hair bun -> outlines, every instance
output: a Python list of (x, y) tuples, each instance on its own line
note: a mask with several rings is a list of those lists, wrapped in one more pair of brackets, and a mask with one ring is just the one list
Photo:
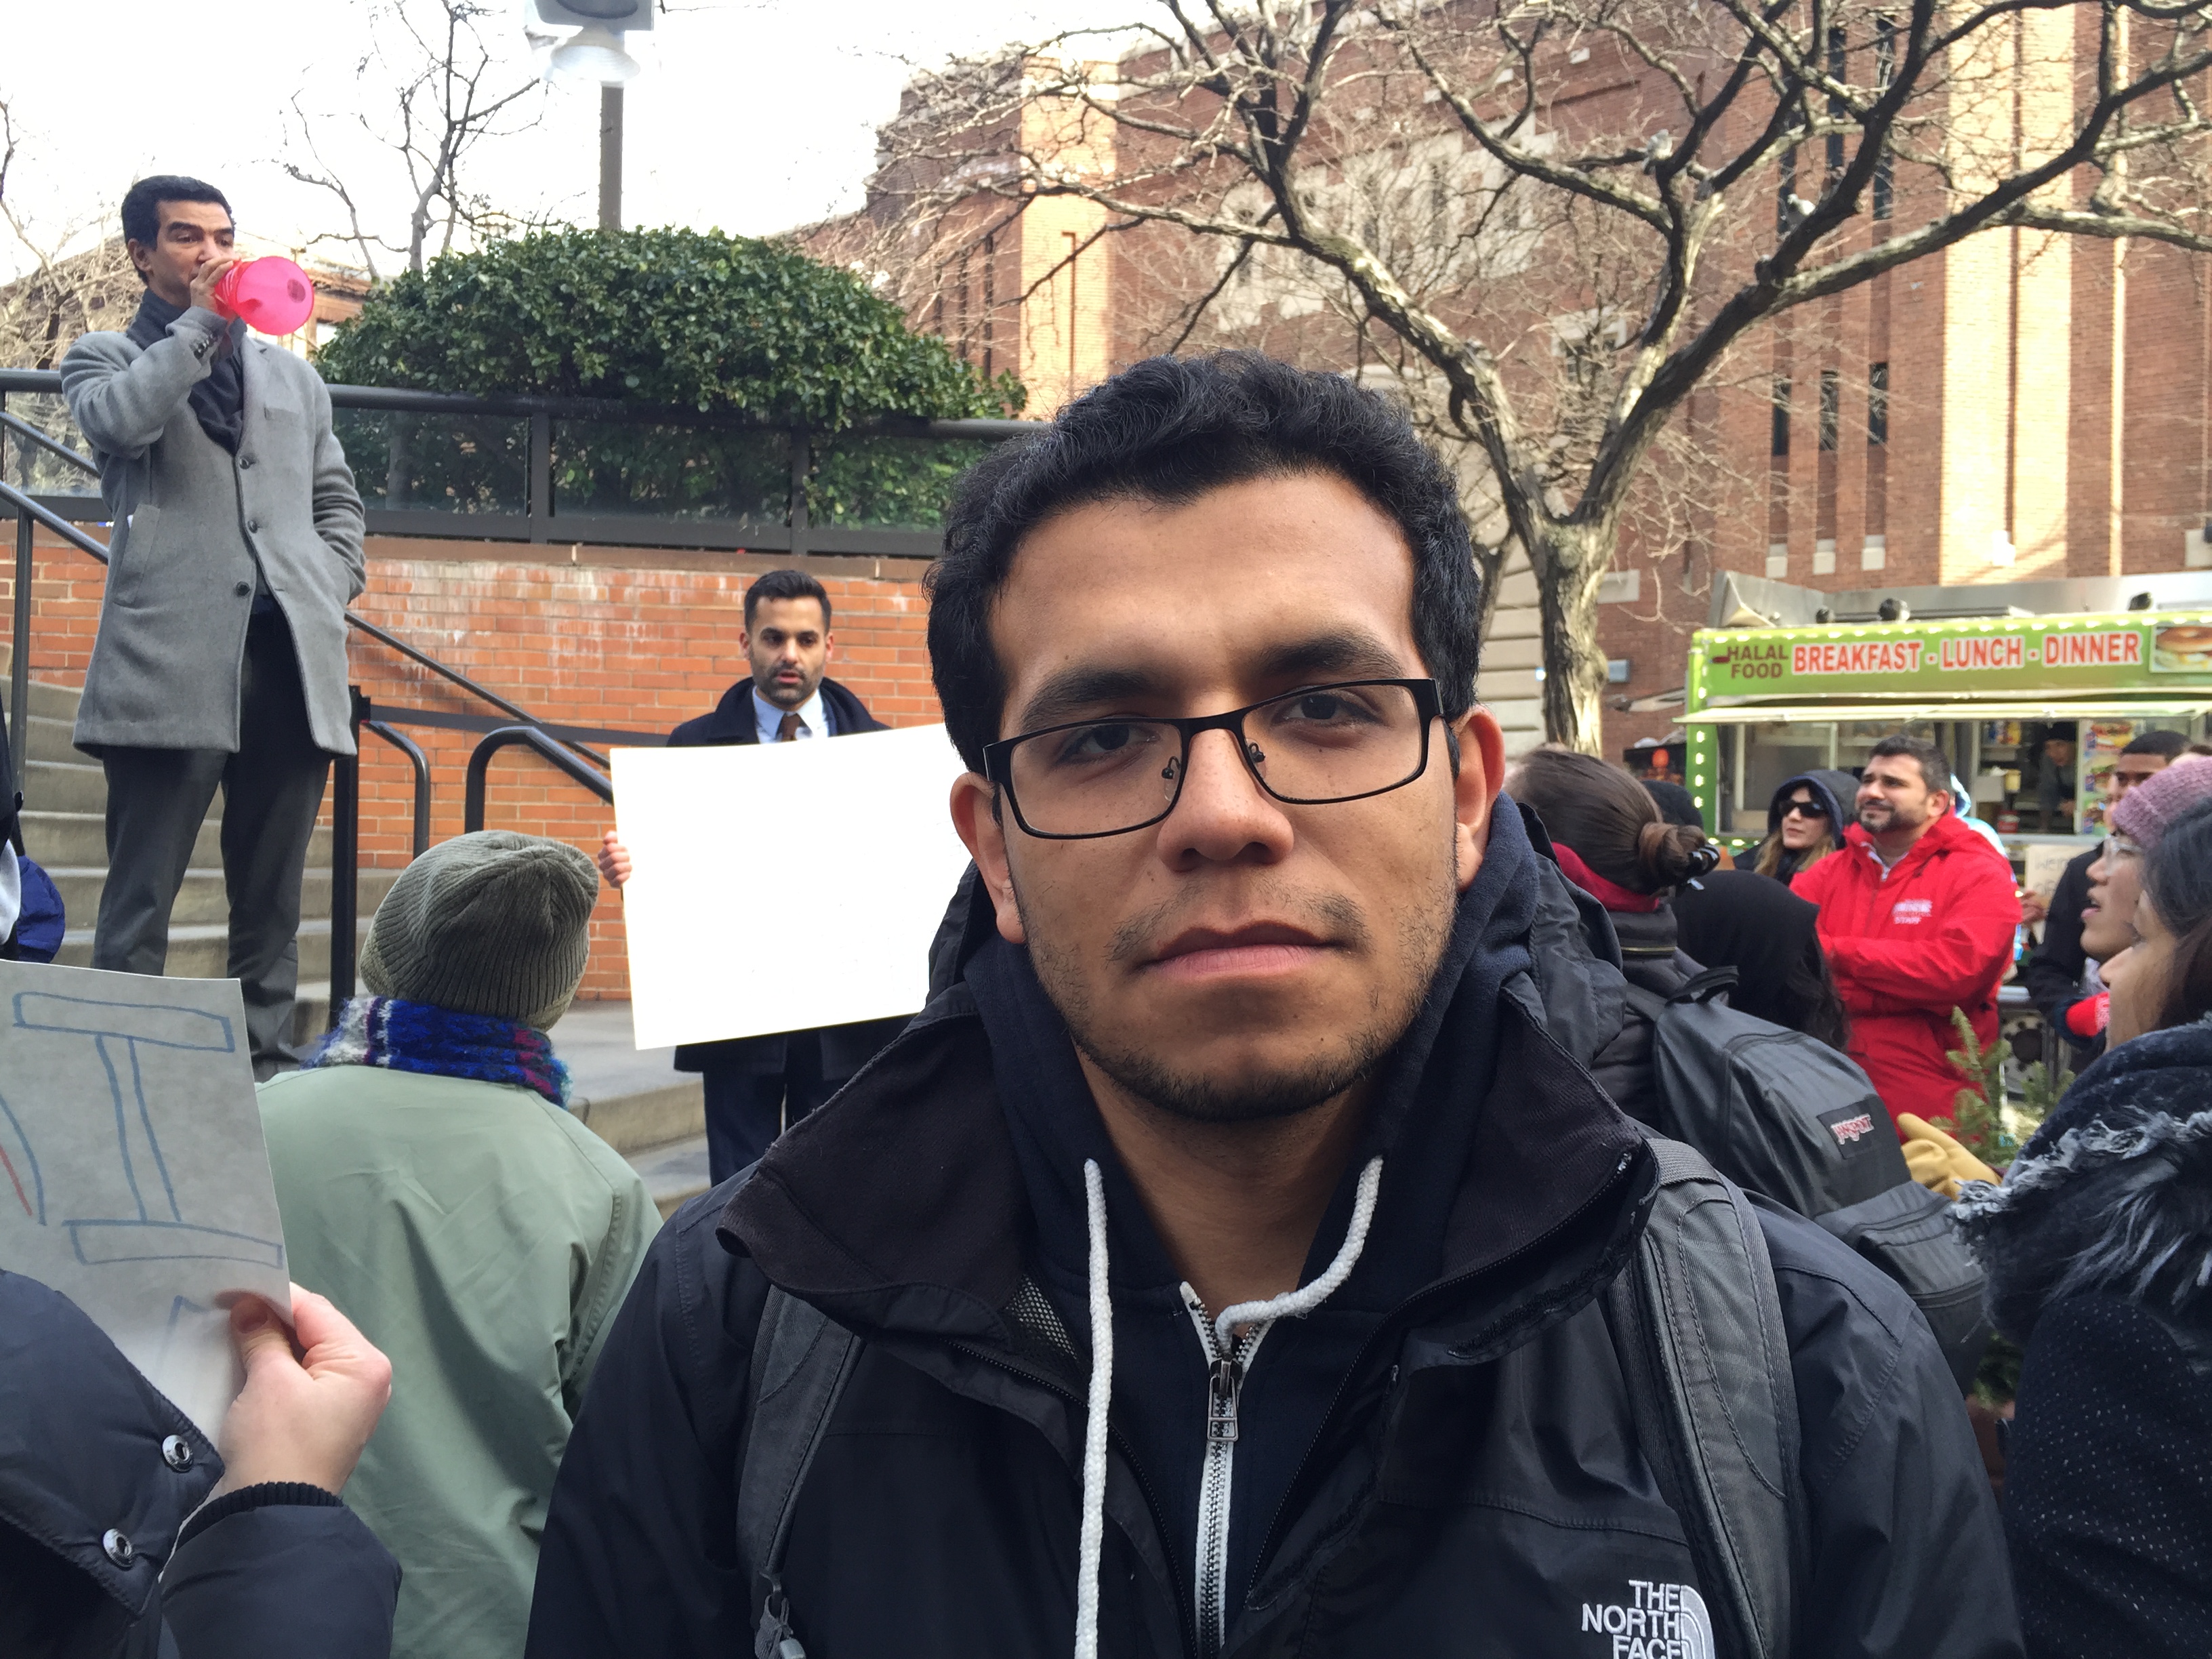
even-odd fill
[[(1639, 826), (1635, 856), (1638, 868), (1653, 890), (1670, 888), (1712, 868), (1718, 860), (1718, 850), (1711, 848), (1702, 830), (1673, 823), (1656, 818)], [(1712, 862), (1705, 861), (1708, 854)]]

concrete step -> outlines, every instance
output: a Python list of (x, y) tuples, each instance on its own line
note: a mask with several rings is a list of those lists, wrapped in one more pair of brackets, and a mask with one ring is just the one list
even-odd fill
[[(164, 973), (172, 977), (217, 978), (228, 976), (228, 967), (227, 923), (173, 925)], [(325, 918), (302, 921), (298, 937), (300, 980), (327, 981), (330, 970), (331, 921)], [(66, 966), (91, 966), (94, 928), (88, 924), (67, 929), (57, 962)], [(370, 919), (364, 915), (357, 927), (358, 940), (365, 943)]]
[(80, 756), (76, 763), (42, 760), (29, 760), (24, 769), (23, 792), (26, 806), (40, 810), (70, 812), (104, 813), (106, 800), (105, 775), (101, 767)]
[[(220, 868), (189, 870), (180, 887), (171, 917), (173, 927), (226, 922), (228, 914), (227, 893)], [(104, 866), (46, 866), (63, 897), (66, 918), (74, 925), (92, 927), (107, 872)], [(331, 873), (327, 866), (306, 869), (302, 886), (302, 919), (327, 919), (330, 914)], [(397, 870), (361, 870), (356, 881), (357, 915), (363, 920), (372, 916), (400, 872)]]
[(706, 1136), (703, 1133), (679, 1142), (629, 1155), (629, 1161), (638, 1170), (664, 1221), (684, 1203), (708, 1189), (709, 1164)]
[(34, 713), (27, 722), (25, 738), (26, 757), (32, 761), (98, 764), (75, 746), (71, 739), (75, 717), (73, 713), (64, 716), (43, 716)]
[[(73, 721), (82, 695), (77, 689), (48, 684), (34, 678), (29, 684), (28, 712), (33, 715)], [(0, 700), (5, 697), (11, 660), (9, 647), (0, 644)]]
[[(26, 809), (21, 819), (26, 850), (32, 858), (46, 867), (103, 868), (106, 861), (104, 811), (64, 812)], [(220, 819), (212, 811), (198, 834), (188, 867), (196, 870), (221, 870)], [(307, 869), (328, 868), (331, 861), (331, 830), (320, 825), (313, 832), (306, 861)]]

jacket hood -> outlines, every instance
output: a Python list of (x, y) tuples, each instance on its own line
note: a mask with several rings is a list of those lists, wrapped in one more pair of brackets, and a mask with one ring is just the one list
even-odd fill
[(2106, 1053), (2082, 1073), (2058, 1109), (2012, 1165), (2001, 1186), (1969, 1182), (1953, 1212), (1988, 1275), (1988, 1304), (1994, 1323), (2015, 1341), (2025, 1341), (2044, 1307), (2062, 1297), (2089, 1292), (2118, 1295), (2161, 1316), (2212, 1320), (2212, 1018), (2142, 1036)]
[(1835, 837), (1840, 843), (1845, 827), (1855, 822), (1851, 805), (1855, 800), (1859, 781), (1848, 772), (1838, 769), (1821, 769), (1800, 773), (1781, 782), (1771, 798), (1767, 817), (1767, 834), (1772, 835), (1780, 830), (1784, 808), (1791, 793), (1801, 784), (1808, 786), (1828, 811)]

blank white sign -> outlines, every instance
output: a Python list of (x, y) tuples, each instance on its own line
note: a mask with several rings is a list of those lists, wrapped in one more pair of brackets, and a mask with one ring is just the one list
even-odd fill
[(942, 725), (780, 744), (612, 751), (617, 832), (632, 856), (633, 875), (623, 889), (635, 1046), (643, 1048), (802, 1030), (917, 1012), (926, 998), (928, 947), (969, 857), (949, 822), (949, 787), (964, 769)]

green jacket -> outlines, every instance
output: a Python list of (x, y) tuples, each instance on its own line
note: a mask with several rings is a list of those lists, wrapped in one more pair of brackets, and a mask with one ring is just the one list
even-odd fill
[(512, 1659), (523, 1649), (542, 1529), (553, 1481), (599, 1350), (659, 1223), (638, 1174), (589, 1129), (534, 1093), (517, 1086), (354, 1066), (284, 1073), (260, 1086), (262, 1115), (294, 1280), (330, 1298), (392, 1359), (392, 1399), (346, 1489), (345, 1498), (398, 1559), (404, 1571), (392, 1651), (396, 1659)]

